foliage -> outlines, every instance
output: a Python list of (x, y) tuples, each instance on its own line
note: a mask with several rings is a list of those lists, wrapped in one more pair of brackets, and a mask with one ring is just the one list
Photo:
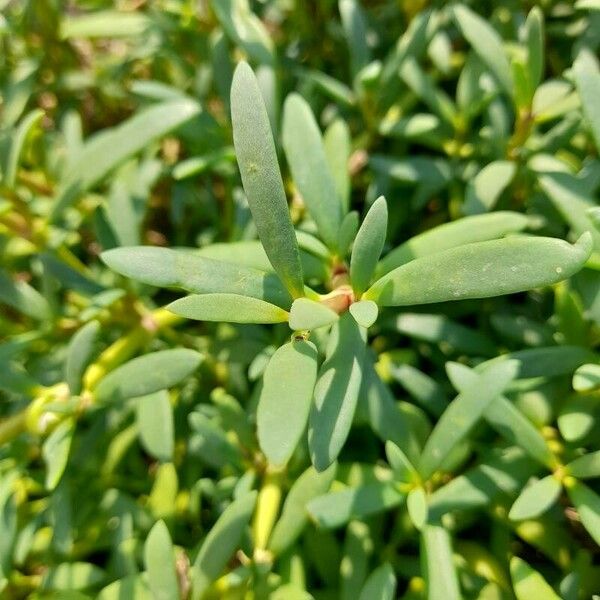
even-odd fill
[(589, 0), (567, 3), (436, 3), (284, 0), (122, 1), (0, 0), (0, 90), (0, 524), (0, 595), (4, 598), (264, 599), (587, 599), (600, 590), (600, 365), (600, 111), (600, 3)]

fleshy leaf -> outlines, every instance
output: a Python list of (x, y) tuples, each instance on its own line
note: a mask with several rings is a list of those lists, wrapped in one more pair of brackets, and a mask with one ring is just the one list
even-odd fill
[(576, 480), (572, 479), (564, 482), (568, 493), (578, 512), (581, 522), (596, 543), (600, 545), (600, 497), (591, 489), (584, 484)]
[(513, 504), (509, 513), (509, 518), (513, 520), (520, 520), (536, 518), (548, 510), (556, 501), (561, 493), (562, 487), (559, 481), (553, 475), (549, 475), (526, 487)]
[(447, 600), (460, 600), (461, 598), (457, 574), (453, 559), (451, 539), (448, 531), (438, 524), (426, 524), (422, 530), (421, 536), (422, 562), (425, 571), (424, 576), (427, 588), (427, 598), (432, 599), (443, 598)]
[(573, 73), (575, 81), (581, 100), (583, 112), (588, 122), (598, 150), (600, 151), (600, 107), (598, 100), (600, 93), (600, 66), (597, 59), (591, 50), (584, 47), (580, 51), (573, 65)]
[(392, 567), (389, 563), (385, 563), (373, 571), (362, 588), (359, 600), (389, 600), (393, 600), (395, 597), (397, 581)]
[(519, 292), (555, 283), (569, 277), (581, 269), (591, 254), (592, 242), (590, 234), (586, 232), (574, 246), (560, 239), (537, 237), (519, 237), (475, 243), (447, 250), (438, 254), (417, 259), (392, 271), (380, 279), (363, 295), (364, 299), (372, 299), (382, 306), (396, 306), (432, 303), (471, 298), (483, 298)]
[(303, 279), (299, 251), (289, 212), (266, 107), (255, 76), (247, 63), (241, 62), (235, 70), (231, 91), (231, 110), (234, 144), (243, 184), (259, 236), (271, 263), (293, 297), (303, 296)]
[(295, 331), (310, 330), (333, 324), (338, 320), (339, 315), (327, 306), (318, 302), (304, 298), (299, 298), (294, 301), (290, 310), (289, 323), (290, 328)]
[(272, 465), (282, 466), (289, 460), (305, 430), (317, 375), (317, 349), (311, 342), (300, 340), (293, 340), (278, 349), (271, 358), (265, 372), (257, 412), (258, 437), (261, 448)]
[(179, 589), (178, 580), (175, 564), (174, 550), (169, 532), (164, 522), (160, 520), (152, 527), (144, 546), (144, 558), (150, 591), (154, 600), (177, 600), (181, 597)]
[(378, 307), (375, 302), (367, 300), (363, 300), (352, 303), (349, 308), (350, 313), (359, 325), (365, 328), (367, 328), (374, 324), (378, 316)]
[(166, 309), (180, 316), (190, 319), (205, 321), (245, 323), (278, 323), (288, 321), (289, 313), (281, 308), (275, 305), (256, 298), (234, 294), (220, 293), (211, 293), (213, 294), (190, 295), (175, 301), (167, 305)]
[(510, 562), (510, 572), (514, 590), (517, 600), (530, 600), (534, 598), (537, 600), (560, 600), (560, 598), (542, 576), (532, 568), (523, 560), (518, 557), (513, 557)]

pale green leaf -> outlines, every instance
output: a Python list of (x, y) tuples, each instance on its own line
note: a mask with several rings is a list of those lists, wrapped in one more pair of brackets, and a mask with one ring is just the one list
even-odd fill
[(588, 392), (600, 387), (600, 365), (596, 364), (584, 364), (578, 368), (573, 376), (572, 385), (575, 390), (581, 392)]
[(51, 491), (55, 489), (61, 479), (68, 462), (68, 459), (75, 427), (73, 419), (69, 418), (60, 423), (45, 440), (42, 446), (42, 456), (46, 465), (46, 469), (45, 488)]
[(349, 310), (353, 317), (360, 326), (367, 328), (373, 325), (377, 319), (378, 315), (378, 307), (375, 302), (367, 300), (360, 300), (362, 301), (355, 302), (350, 305)]
[(549, 509), (557, 500), (562, 490), (561, 483), (552, 475), (548, 475), (525, 488), (518, 497), (511, 507), (509, 514), (509, 519), (516, 520), (532, 519), (541, 515)]
[(422, 562), (425, 571), (424, 576), (426, 584), (428, 600), (435, 600), (443, 598), (447, 600), (461, 600), (462, 596), (460, 592), (457, 574), (453, 560), (451, 540), (449, 533), (439, 524), (427, 524), (422, 528), (421, 537)]
[(264, 374), (257, 412), (258, 437), (261, 448), (272, 465), (281, 466), (287, 463), (296, 448), (306, 427), (317, 376), (317, 348), (310, 342), (298, 339), (290, 342), (279, 348), (271, 358)]
[(94, 345), (98, 336), (101, 324), (97, 321), (91, 321), (79, 329), (72, 338), (69, 343), (67, 357), (65, 367), (65, 379), (72, 394), (77, 394), (81, 391), (83, 372), (88, 365), (94, 350)]
[(525, 22), (525, 38), (527, 49), (527, 66), (530, 84), (533, 91), (537, 88), (543, 79), (545, 62), (544, 16), (540, 7), (534, 6), (529, 13)]
[(287, 97), (284, 105), (283, 126), (283, 144), (294, 182), (321, 234), (323, 240), (331, 248), (336, 249), (338, 233), (342, 216), (340, 199), (337, 194), (336, 185), (328, 165), (321, 133), (310, 107), (300, 95), (293, 93)]
[(510, 572), (514, 590), (517, 600), (531, 600), (534, 598), (537, 600), (560, 600), (560, 598), (542, 576), (523, 560), (518, 557), (513, 557), (510, 562)]
[(289, 321), (290, 328), (295, 331), (310, 330), (333, 324), (338, 320), (339, 315), (324, 304), (305, 298), (299, 298), (294, 301), (290, 310)]
[(40, 109), (35, 109), (25, 116), (11, 137), (10, 149), (6, 158), (5, 170), (3, 180), (3, 184), (8, 188), (14, 188), (16, 180), (19, 162), (26, 141), (31, 132), (39, 123), (44, 115), (44, 111)]
[(212, 293), (199, 295), (195, 294), (181, 298), (167, 305), (166, 309), (180, 316), (190, 319), (205, 321), (244, 323), (274, 323), (287, 322), (290, 314), (278, 306), (253, 297), (226, 293)]
[(600, 151), (600, 106), (598, 100), (600, 93), (600, 65), (593, 52), (589, 49), (584, 47), (579, 53), (573, 64), (573, 73), (575, 81), (581, 100), (583, 111), (590, 128), (598, 150)]
[(582, 456), (574, 460), (565, 467), (569, 474), (576, 478), (583, 479), (600, 477), (600, 450)]
[(44, 574), (40, 585), (40, 589), (45, 591), (49, 590), (56, 591), (71, 591), (84, 590), (100, 584), (106, 577), (105, 572), (94, 564), (86, 562), (63, 562), (50, 567)]
[(198, 368), (202, 359), (202, 355), (190, 349), (176, 348), (151, 353), (133, 359), (112, 371), (101, 379), (95, 390), (94, 394), (96, 402), (116, 402), (136, 397), (144, 396), (178, 384)]
[(244, 188), (260, 238), (271, 263), (293, 297), (304, 296), (302, 270), (298, 247), (288, 208), (267, 111), (255, 76), (247, 63), (241, 62), (235, 70), (231, 91), (231, 110), (234, 144)]
[(512, 181), (516, 173), (516, 164), (512, 162), (504, 160), (499, 160), (487, 164), (468, 184), (466, 190), (465, 202), (463, 206), (463, 211), (467, 214), (472, 215), (487, 212), (493, 209), (500, 196)]
[(568, 494), (577, 510), (582, 524), (597, 544), (600, 545), (600, 497), (591, 489), (579, 481), (573, 480), (568, 483), (565, 482)]
[(414, 526), (419, 530), (420, 530), (424, 527), (427, 520), (428, 512), (428, 502), (425, 490), (421, 486), (411, 489), (406, 499), (407, 505), (407, 510), (410, 518)]
[(341, 202), (343, 215), (347, 212), (349, 203), (351, 183), (348, 162), (350, 158), (351, 150), (351, 137), (349, 127), (343, 119), (339, 118), (331, 123), (324, 132), (323, 139), (325, 154), (328, 166), (333, 178), (338, 196)]
[(350, 267), (350, 278), (355, 294), (359, 298), (370, 283), (385, 242), (387, 227), (388, 214), (386, 200), (382, 195), (373, 204), (369, 210), (357, 234), (352, 251)]
[(7, 273), (0, 268), (0, 302), (8, 305), (20, 312), (35, 319), (42, 320), (50, 319), (51, 309), (46, 299), (34, 288), (26, 282), (20, 279), (15, 280)]
[(420, 304), (472, 298), (483, 298), (519, 292), (555, 283), (569, 277), (581, 269), (591, 254), (592, 242), (590, 234), (586, 232), (574, 246), (560, 239), (537, 237), (516, 237), (469, 244), (465, 246), (450, 249), (435, 255), (416, 259), (392, 271), (377, 281), (364, 295), (365, 299), (371, 299), (383, 306), (394, 306)]
[(75, 16), (65, 16), (60, 23), (60, 35), (62, 39), (79, 38), (108, 38), (136, 36), (145, 32), (151, 24), (151, 19), (140, 11), (101, 10)]
[(144, 545), (144, 558), (150, 591), (154, 600), (179, 600), (181, 596), (179, 591), (178, 580), (175, 564), (174, 550), (168, 529), (163, 520), (159, 520), (152, 528)]
[(372, 572), (365, 583), (360, 593), (359, 600), (393, 600), (395, 597), (397, 580), (392, 567), (389, 563), (385, 563)]
[(174, 442), (174, 431), (173, 412), (169, 397), (169, 393), (165, 390), (161, 390), (155, 393), (145, 396), (136, 399), (136, 419), (141, 443), (145, 450), (152, 456), (164, 462), (173, 460)]
[(354, 78), (370, 61), (370, 49), (368, 45), (368, 33), (366, 19), (364, 13), (358, 0), (339, 0), (338, 4), (343, 28), (351, 60), (351, 70)]

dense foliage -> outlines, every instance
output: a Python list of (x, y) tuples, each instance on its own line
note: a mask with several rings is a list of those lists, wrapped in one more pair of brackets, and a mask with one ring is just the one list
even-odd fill
[(600, 593), (600, 158), (600, 3), (596, 0), (569, 2), (435, 3), (386, 0), (121, 0), (0, 0), (0, 597), (9, 599), (378, 600), (587, 600)]

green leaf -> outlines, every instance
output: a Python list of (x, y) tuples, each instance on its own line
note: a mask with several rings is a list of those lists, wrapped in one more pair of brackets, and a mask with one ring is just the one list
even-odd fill
[(136, 399), (136, 419), (141, 443), (145, 450), (152, 456), (164, 462), (168, 462), (173, 459), (174, 443), (174, 427), (172, 406), (169, 398), (169, 394), (165, 389)]
[(534, 598), (537, 600), (560, 600), (560, 598), (542, 576), (532, 568), (523, 560), (518, 557), (513, 557), (510, 562), (510, 572), (514, 590), (517, 600), (531, 600)]
[(396, 480), (405, 483), (416, 483), (419, 478), (418, 472), (414, 467), (405, 454), (397, 445), (390, 441), (385, 442), (385, 451), (387, 460), (392, 468)]
[(244, 188), (259, 235), (271, 263), (289, 291), (294, 298), (303, 296), (303, 279), (298, 246), (289, 213), (267, 111), (256, 78), (247, 63), (241, 62), (235, 70), (231, 91), (231, 110), (234, 144)]
[(343, 28), (348, 48), (350, 55), (352, 76), (355, 77), (370, 61), (370, 49), (367, 42), (368, 38), (367, 22), (363, 11), (358, 0), (339, 0), (338, 4)]
[(525, 40), (527, 48), (527, 65), (529, 80), (532, 90), (535, 90), (543, 80), (545, 56), (544, 21), (544, 16), (542, 11), (539, 6), (534, 6), (529, 13), (525, 22)]
[(94, 345), (97, 339), (101, 324), (97, 321), (91, 321), (79, 329), (72, 338), (69, 343), (67, 357), (65, 367), (65, 380), (69, 387), (71, 394), (79, 394), (81, 390), (83, 373), (89, 363), (94, 351)]
[(319, 472), (326, 469), (337, 457), (342, 448), (349, 433), (357, 403), (362, 379), (362, 368), (365, 351), (366, 331), (356, 323), (349, 313), (344, 313), (331, 331), (325, 360), (320, 370), (314, 393), (314, 401), (309, 418), (309, 446), (312, 463)]
[(500, 196), (503, 192), (511, 183), (516, 173), (516, 166), (514, 162), (499, 160), (487, 164), (473, 179), (468, 182), (463, 210), (466, 214), (473, 215), (490, 211), (494, 208)]
[(337, 245), (338, 233), (342, 216), (341, 201), (337, 194), (336, 185), (328, 165), (321, 133), (309, 105), (300, 95), (293, 93), (286, 98), (284, 107), (282, 135), (284, 148), (293, 179), (324, 241), (330, 248), (335, 249)]
[(252, 515), (256, 502), (257, 493), (253, 491), (239, 498), (230, 504), (221, 515), (209, 532), (203, 543), (191, 569), (192, 589), (192, 600), (200, 600), (204, 592), (210, 584), (219, 577), (240, 543)]
[(253, 297), (224, 293), (213, 293), (200, 295), (190, 295), (175, 301), (166, 306), (167, 310), (185, 318), (204, 321), (244, 323), (274, 323), (287, 322), (289, 318), (289, 313), (278, 306)]
[(144, 396), (177, 385), (197, 369), (203, 357), (197, 352), (183, 347), (150, 353), (133, 359), (112, 371), (102, 378), (95, 390), (95, 398), (97, 402), (117, 402), (136, 397)]
[(357, 323), (364, 328), (368, 328), (374, 324), (378, 316), (378, 307), (376, 303), (368, 300), (360, 300), (362, 301), (355, 302), (350, 305), (349, 310), (351, 314)]
[(40, 109), (35, 109), (24, 117), (11, 138), (10, 147), (4, 167), (4, 172), (3, 183), (7, 188), (11, 189), (15, 187), (19, 161), (27, 138), (31, 132), (41, 120), (45, 113)]
[(334, 463), (323, 472), (318, 472), (311, 466), (296, 479), (286, 497), (281, 515), (276, 523), (269, 541), (269, 549), (278, 557), (295, 543), (308, 521), (308, 515), (306, 509), (307, 504), (313, 499), (328, 491), (335, 477), (338, 464)]
[(81, 193), (97, 185), (104, 177), (130, 157), (140, 152), (152, 143), (199, 114), (200, 106), (194, 101), (186, 98), (164, 102), (143, 110), (116, 127), (103, 130), (87, 141), (73, 163), (69, 168), (62, 183), (62, 196), (54, 208), (54, 217), (65, 207), (69, 196), (68, 191), (74, 187)]
[(359, 600), (392, 600), (395, 598), (397, 581), (392, 567), (389, 563), (385, 563), (374, 570), (368, 578), (360, 593)]
[(289, 294), (275, 274), (252, 268), (204, 257), (190, 251), (184, 251), (148, 246), (117, 248), (102, 253), (101, 257), (105, 264), (118, 273), (149, 285), (177, 288), (196, 294), (221, 293), (237, 294), (243, 296), (249, 296), (289, 308), (291, 301)]
[(453, 560), (450, 535), (445, 528), (437, 524), (426, 524), (423, 528), (421, 534), (421, 558), (427, 590), (427, 599), (432, 600), (440, 598), (447, 600), (460, 600), (462, 597), (460, 592), (457, 574)]
[(416, 259), (392, 271), (380, 279), (364, 294), (364, 298), (374, 300), (381, 306), (395, 306), (421, 304), (471, 298), (483, 298), (519, 292), (555, 283), (569, 277), (581, 269), (590, 255), (592, 243), (590, 233), (585, 233), (574, 246), (560, 239), (537, 237), (519, 237), (475, 243), (447, 250), (436, 255)]
[(579, 514), (580, 519), (583, 525), (596, 543), (600, 545), (600, 497), (591, 489), (582, 483), (576, 480), (567, 480), (565, 484), (569, 497), (574, 504)]
[(597, 405), (597, 400), (592, 396), (582, 395), (580, 396), (573, 396), (567, 399), (559, 413), (557, 420), (558, 427), (561, 434), (564, 439), (570, 442), (575, 442), (582, 439), (589, 434), (596, 422), (595, 412)]
[(584, 455), (570, 462), (566, 467), (567, 472), (574, 477), (581, 479), (593, 478), (600, 477), (600, 451), (596, 451)]
[(562, 484), (552, 475), (548, 475), (525, 488), (513, 504), (509, 513), (509, 519), (516, 520), (533, 519), (545, 513), (558, 499), (562, 490)]
[(49, 490), (54, 490), (60, 481), (67, 465), (71, 445), (75, 427), (73, 419), (69, 418), (60, 423), (45, 440), (42, 447), (42, 454), (46, 467), (45, 487)]
[(346, 257), (358, 231), (359, 225), (359, 216), (357, 211), (351, 211), (343, 218), (338, 234), (338, 249), (340, 257)]
[(144, 558), (150, 591), (154, 600), (179, 600), (181, 596), (179, 589), (178, 580), (175, 564), (174, 550), (168, 528), (163, 521), (159, 520), (152, 528), (144, 545)]
[(327, 306), (321, 303), (305, 298), (299, 298), (294, 301), (290, 310), (289, 321), (289, 325), (292, 330), (297, 331), (310, 330), (333, 324), (338, 320), (339, 315)]
[(448, 249), (476, 242), (480, 242), (500, 238), (507, 234), (523, 230), (528, 225), (528, 218), (524, 215), (515, 212), (503, 211), (498, 211), (492, 213), (465, 217), (433, 228), (412, 238), (386, 255), (380, 262), (376, 270), (376, 275), (380, 277), (400, 266), (414, 259), (438, 253)]
[(145, 32), (151, 24), (149, 17), (141, 12), (109, 10), (101, 10), (75, 16), (69, 16), (62, 19), (60, 25), (60, 35), (61, 39), (84, 38), (108, 38), (138, 36)]
[(20, 280), (14, 280), (4, 271), (0, 268), (0, 302), (8, 305), (20, 312), (32, 318), (42, 320), (46, 320), (51, 318), (51, 310), (49, 305), (45, 298), (34, 288), (24, 281)]
[(85, 562), (63, 562), (49, 568), (45, 573), (41, 582), (40, 589), (45, 591), (49, 590), (56, 591), (69, 591), (84, 590), (99, 585), (106, 577), (105, 572), (93, 564)]
[(573, 74), (576, 86), (580, 96), (583, 112), (591, 130), (592, 136), (595, 141), (597, 149), (600, 151), (600, 107), (598, 103), (598, 98), (600, 94), (600, 66), (597, 59), (591, 50), (584, 47), (579, 52), (573, 64)]
[(574, 389), (579, 392), (589, 392), (600, 387), (600, 365), (596, 364), (584, 364), (578, 368), (573, 376), (572, 384)]
[(351, 185), (348, 163), (351, 155), (351, 136), (349, 128), (346, 122), (340, 118), (336, 118), (327, 128), (324, 133), (323, 139), (325, 154), (328, 166), (334, 181), (337, 193), (342, 205), (342, 214), (346, 214), (348, 210), (350, 197)]
[(398, 490), (395, 482), (375, 482), (360, 486), (336, 491), (313, 499), (308, 503), (306, 508), (311, 517), (320, 527), (329, 528), (336, 528), (344, 525), (353, 519), (362, 519), (370, 515), (386, 511), (403, 503), (406, 495)]
[(271, 358), (264, 374), (257, 412), (258, 437), (260, 445), (270, 464), (281, 466), (287, 463), (297, 446), (305, 430), (317, 376), (317, 363), (318, 353), (316, 347), (310, 342), (299, 339), (290, 342), (279, 348)]
[(388, 214), (386, 200), (382, 195), (373, 204), (369, 210), (357, 234), (352, 251), (350, 267), (350, 279), (355, 293), (358, 299), (370, 283), (385, 242), (387, 227)]
[(412, 488), (407, 497), (407, 510), (410, 518), (413, 524), (418, 530), (422, 530), (427, 520), (428, 512), (428, 502), (425, 490), (421, 486)]
[(118, 579), (102, 589), (98, 594), (96, 600), (121, 600), (125, 598), (128, 600), (150, 600), (152, 597), (145, 577), (138, 575), (131, 575)]
[(457, 25), (462, 34), (472, 47), (479, 58), (488, 68), (496, 79), (501, 87), (511, 97), (513, 93), (513, 85), (510, 66), (503, 45), (503, 40), (496, 31), (487, 21), (462, 4), (457, 4), (452, 7), (452, 14)]
[[(484, 419), (499, 433), (512, 443), (520, 447), (531, 456), (541, 463), (551, 468), (555, 466), (556, 461), (540, 431), (503, 395), (499, 395), (484, 411)], [(463, 364), (448, 362), (445, 367), (452, 383), (459, 392), (463, 391), (467, 385), (475, 383), (476, 372)]]
[(424, 479), (428, 479), (442, 463), (452, 448), (467, 436), (491, 402), (497, 398), (508, 384), (516, 375), (518, 366), (515, 362), (510, 361), (485, 370), (483, 374), (467, 386), (451, 403), (442, 415), (433, 430), (422, 452), (418, 467), (420, 474)]

